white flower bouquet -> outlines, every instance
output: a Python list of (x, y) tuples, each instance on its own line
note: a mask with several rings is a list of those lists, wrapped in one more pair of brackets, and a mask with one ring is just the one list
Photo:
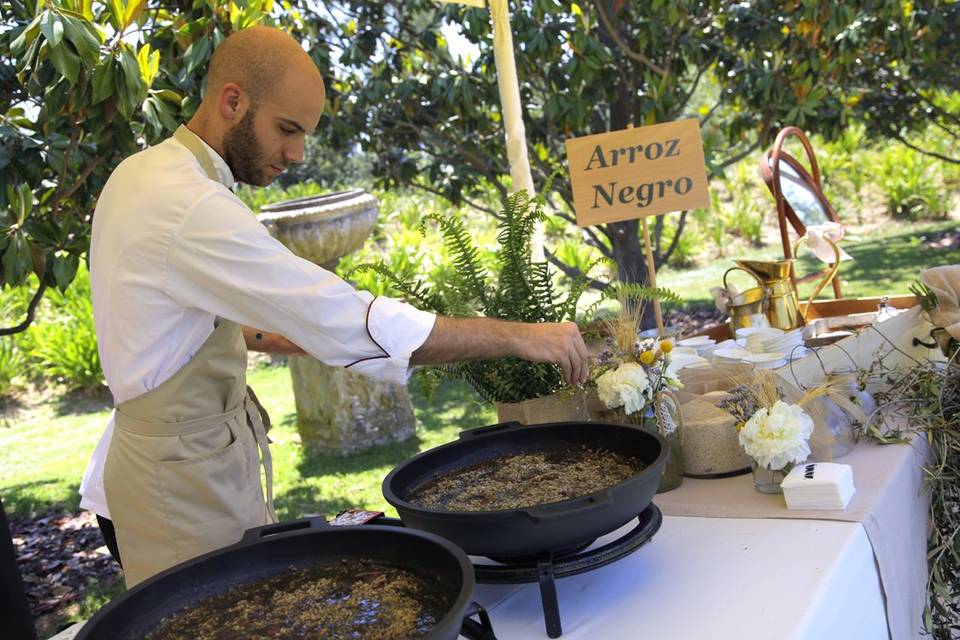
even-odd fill
[(717, 405), (738, 419), (738, 439), (745, 452), (754, 460), (754, 482), (757, 490), (766, 493), (779, 493), (782, 477), (796, 464), (802, 463), (811, 455), (809, 443), (815, 427), (813, 420), (803, 407), (816, 398), (827, 397), (836, 392), (835, 385), (825, 383), (807, 390), (796, 404), (785, 402), (779, 386), (777, 376), (769, 371), (757, 371), (750, 382), (739, 385), (730, 390), (727, 398)]
[[(607, 409), (622, 409), (631, 421), (642, 425), (644, 417), (653, 416), (652, 403), (660, 392), (671, 389), (680, 389), (682, 385), (670, 365), (670, 353), (673, 347), (672, 341), (651, 339), (635, 340), (628, 350), (618, 349), (612, 338), (608, 342), (608, 348), (600, 353), (592, 373), (599, 398)], [(676, 428), (671, 420), (661, 428), (668, 434)]]
[(806, 460), (810, 453), (809, 440), (814, 428), (813, 420), (800, 406), (777, 400), (772, 407), (761, 407), (756, 410), (739, 431), (739, 441), (746, 451), (760, 466), (773, 470), (782, 470), (789, 464), (799, 464)]

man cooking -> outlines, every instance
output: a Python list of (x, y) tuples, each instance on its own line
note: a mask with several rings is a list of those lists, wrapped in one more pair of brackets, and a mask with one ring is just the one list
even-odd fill
[(107, 181), (95, 210), (90, 255), (93, 308), (104, 374), (115, 400), (115, 411), (83, 478), (81, 506), (96, 512), (109, 547), (122, 562), (128, 587), (180, 562), (239, 540), (245, 529), (277, 521), (273, 510), (271, 464), (262, 411), (245, 383), (246, 349), (283, 353), (302, 353), (382, 379), (405, 382), (410, 365), (507, 356), (561, 365), (568, 383), (585, 382), (588, 353), (574, 323), (527, 325), (481, 318), (461, 319), (434, 316), (399, 301), (358, 291), (328, 271), (297, 257), (272, 238), (248, 208), (229, 190), (237, 182), (265, 186), (292, 163), (303, 162), (305, 137), (316, 129), (324, 106), (324, 86), (318, 69), (296, 41), (275, 28), (255, 27), (226, 37), (210, 61), (203, 100), (195, 116), (169, 139), (122, 162)]

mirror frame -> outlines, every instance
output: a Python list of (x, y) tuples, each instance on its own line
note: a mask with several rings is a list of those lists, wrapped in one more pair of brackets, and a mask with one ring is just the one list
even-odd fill
[[(814, 195), (823, 208), (829, 221), (840, 223), (836, 212), (822, 192), (820, 172), (812, 146), (800, 128), (789, 126), (778, 132), (773, 148), (763, 154), (760, 164), (760, 175), (776, 201), (784, 258), (789, 259), (794, 257), (791, 246), (787, 224), (789, 222), (800, 238), (806, 234), (806, 227), (782, 193), (780, 187), (780, 161), (787, 163), (797, 174), (799, 178)], [(796, 137), (802, 144), (810, 165), (809, 173), (798, 159), (783, 151), (784, 143), (791, 137)], [(833, 282), (834, 293), (837, 298), (841, 297), (839, 278), (835, 278)], [(796, 287), (796, 277), (791, 267), (791, 279)]]

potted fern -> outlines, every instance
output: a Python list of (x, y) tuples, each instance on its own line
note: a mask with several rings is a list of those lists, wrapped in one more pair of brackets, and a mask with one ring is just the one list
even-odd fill
[[(532, 198), (527, 191), (520, 191), (504, 199), (498, 217), (498, 244), (491, 267), (487, 267), (473, 238), (458, 215), (429, 214), (421, 221), (420, 232), (426, 236), (428, 221), (436, 223), (454, 263), (453, 276), (441, 283), (429, 284), (422, 278), (401, 277), (383, 262), (361, 265), (353, 271), (373, 271), (383, 278), (397, 293), (419, 308), (443, 315), (464, 317), (479, 316), (531, 323), (577, 321), (578, 303), (588, 284), (587, 272), (600, 261), (593, 262), (566, 292), (555, 286), (553, 271), (548, 264), (532, 260), (532, 238), (537, 224), (545, 218), (543, 197)], [(591, 418), (583, 389), (565, 387), (561, 369), (555, 364), (532, 363), (515, 358), (498, 358), (430, 367), (423, 371), (429, 378), (440, 376), (466, 380), (485, 399), (495, 404), (500, 422), (515, 421), (527, 424), (569, 420), (585, 421)], [(659, 291), (635, 285), (614, 285), (605, 296), (622, 295), (620, 288), (626, 286), (639, 297), (663, 297)]]
[[(533, 198), (524, 190), (504, 199), (498, 218), (498, 245), (491, 267), (487, 267), (473, 238), (458, 215), (430, 214), (421, 221), (420, 230), (426, 236), (428, 221), (436, 223), (454, 262), (453, 274), (447, 281), (430, 285), (422, 278), (401, 277), (382, 262), (358, 266), (354, 271), (374, 271), (387, 281), (395, 291), (419, 308), (443, 315), (464, 317), (479, 316), (532, 323), (575, 321), (578, 302), (587, 285), (586, 275), (575, 281), (568, 291), (561, 291), (554, 283), (552, 271), (546, 263), (533, 261), (531, 255), (532, 237), (537, 223), (545, 218), (543, 197)], [(579, 389), (565, 389), (561, 368), (552, 364), (533, 363), (514, 358), (498, 358), (431, 367), (425, 373), (467, 380), (485, 400), (495, 403), (501, 421), (544, 422), (559, 420), (588, 420), (588, 414), (583, 394)]]

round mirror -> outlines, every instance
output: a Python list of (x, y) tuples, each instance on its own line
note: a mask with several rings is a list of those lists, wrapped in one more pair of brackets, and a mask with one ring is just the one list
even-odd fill
[[(784, 197), (796, 214), (804, 226), (817, 225), (830, 221), (828, 215), (814, 189), (798, 171), (787, 161), (782, 156), (779, 162), (780, 178), (780, 190)], [(772, 173), (772, 158), (768, 157), (768, 161)]]

